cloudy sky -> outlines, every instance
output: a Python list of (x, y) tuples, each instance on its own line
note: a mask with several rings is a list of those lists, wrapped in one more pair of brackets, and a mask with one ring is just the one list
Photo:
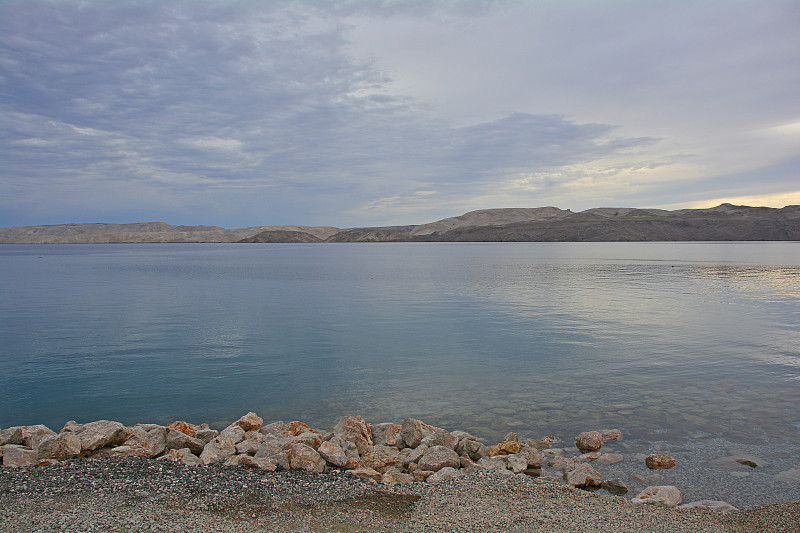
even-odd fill
[(175, 224), (210, 224), (231, 227), (276, 224), (355, 226), (423, 223), (481, 208), (555, 206), (576, 211), (599, 206), (706, 207), (726, 202), (783, 207), (800, 201), (800, 4), (795, 0), (690, 0), (374, 1), (78, 1), (0, 0), (0, 226), (86, 222), (129, 222), (159, 220)]

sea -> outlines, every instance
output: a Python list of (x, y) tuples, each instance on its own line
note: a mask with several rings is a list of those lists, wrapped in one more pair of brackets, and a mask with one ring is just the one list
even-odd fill
[[(574, 437), (583, 430), (622, 429), (623, 439), (603, 447), (626, 455), (607, 475), (653, 475), (642, 466), (642, 454), (664, 451), (677, 456), (679, 466), (649, 484), (680, 484), (686, 499), (723, 499), (741, 507), (800, 498), (800, 484), (776, 481), (776, 474), (800, 465), (800, 242), (639, 242), (635, 243), (415, 243), (0, 245), (0, 427), (43, 423), (58, 431), (66, 421), (116, 420), (125, 424), (187, 421), (222, 428), (251, 410), (269, 422), (297, 420), (328, 430), (345, 414), (359, 414), (371, 422), (398, 422), (410, 416), (447, 429), (467, 431), (491, 445), (513, 431), (523, 438), (557, 437), (564, 448), (574, 450)], [(764, 460), (757, 468), (730, 471), (709, 466), (714, 458), (745, 452)]]

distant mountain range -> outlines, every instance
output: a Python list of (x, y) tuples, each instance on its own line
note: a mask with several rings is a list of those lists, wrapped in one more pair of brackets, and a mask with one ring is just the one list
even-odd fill
[(738, 206), (722, 204), (714, 208), (673, 210), (622, 208), (596, 208), (578, 212), (551, 207), (490, 209), (480, 210), (422, 225), (342, 229), (324, 226), (264, 226), (230, 229), (213, 226), (175, 226), (160, 222), (121, 224), (87, 223), (0, 228), (0, 243), (60, 243), (83, 244), (107, 243), (227, 242), (276, 243), (367, 242), (499, 242), (708, 241), (800, 240), (800, 206), (796, 205), (779, 208)]

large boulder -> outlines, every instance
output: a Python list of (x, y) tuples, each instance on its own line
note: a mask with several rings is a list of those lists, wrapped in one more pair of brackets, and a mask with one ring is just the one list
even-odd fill
[(438, 429), (431, 434), (421, 439), (421, 443), (430, 447), (437, 446), (444, 446), (449, 448), (455, 450), (456, 446), (458, 443), (458, 438), (453, 435), (449, 432), (443, 429)]
[(363, 417), (350, 414), (341, 418), (333, 430), (334, 436), (343, 441), (349, 441), (355, 443), (360, 455), (367, 451), (368, 447), (373, 445), (370, 428)]
[(401, 437), (406, 446), (413, 448), (419, 447), (423, 438), (435, 432), (437, 428), (428, 425), (417, 419), (406, 419), (402, 424), (400, 434)]
[(240, 427), (246, 432), (260, 429), (263, 424), (263, 419), (253, 412), (249, 412), (234, 423)]
[(37, 449), (37, 452), (40, 459), (53, 459), (61, 461), (70, 458), (78, 457), (81, 453), (82, 447), (80, 438), (76, 435), (70, 432), (66, 432), (48, 437), (41, 441)]
[(167, 449), (165, 436), (166, 432), (165, 427), (156, 426), (148, 430), (149, 426), (137, 425), (132, 428), (134, 434), (125, 441), (124, 445), (129, 446), (136, 451), (135, 455), (151, 458), (157, 457), (163, 454)]
[(358, 466), (372, 468), (378, 472), (385, 473), (391, 467), (402, 467), (403, 461), (397, 448), (389, 446), (373, 446), (362, 455)]
[(473, 461), (477, 461), (484, 457), (488, 456), (488, 448), (486, 445), (475, 440), (468, 439), (463, 441), (463, 454), (467, 456)]
[(598, 450), (602, 445), (604, 440), (603, 438), (603, 434), (597, 431), (589, 431), (580, 433), (576, 438), (575, 443), (576, 447), (581, 450), (590, 451)]
[(24, 445), (24, 441), (21, 426), (16, 426), (1, 430), (0, 431), (0, 446), (10, 445)]
[(160, 459), (167, 459), (187, 465), (192, 466), (198, 466), (204, 464), (202, 460), (191, 452), (191, 450), (187, 448), (181, 449), (171, 449)]
[(234, 444), (241, 442), (246, 439), (246, 431), (244, 430), (238, 425), (234, 423), (229, 426), (220, 432), (219, 437), (223, 437), (231, 439)]
[(16, 467), (35, 466), (38, 462), (39, 459), (36, 451), (21, 445), (14, 445), (11, 444), (3, 446), (0, 449), (2, 452), (3, 465), (7, 467)]
[(210, 441), (205, 446), (200, 454), (200, 458), (204, 464), (208, 464), (222, 462), (236, 453), (235, 445), (231, 438), (220, 435)]
[[(317, 451), (322, 458), (330, 464), (337, 467), (347, 467), (349, 459), (344, 450), (340, 445), (338, 439), (334, 439), (321, 443), (317, 450)], [(350, 466), (354, 468), (359, 464), (356, 462)]]
[(491, 457), (501, 455), (506, 455), (515, 454), (519, 453), (522, 447), (520, 443), (516, 440), (507, 440), (499, 443), (489, 448), (486, 454)]
[(661, 505), (669, 507), (674, 507), (678, 505), (682, 502), (682, 495), (677, 487), (673, 486), (649, 486), (630, 501), (636, 504), (644, 504), (642, 503)]
[(125, 428), (121, 423), (107, 420), (101, 420), (84, 424), (77, 434), (81, 438), (82, 451), (89, 451), (96, 450), (103, 447), (121, 445), (124, 441), (127, 435)]
[(293, 445), (289, 453), (290, 468), (294, 469), (303, 470), (311, 472), (321, 473), (325, 471), (326, 466), (326, 462), (315, 449), (305, 444), (299, 443)]
[(202, 453), (206, 445), (202, 440), (192, 437), (185, 433), (174, 429), (168, 429), (165, 438), (165, 446), (169, 449), (181, 449), (186, 448), (190, 449), (192, 453), (198, 455)]
[(23, 444), (28, 447), (35, 450), (38, 448), (40, 442), (49, 437), (56, 435), (56, 433), (44, 425), (33, 425), (29, 426), (23, 426), (22, 429)]
[(165, 426), (169, 429), (175, 430), (185, 434), (190, 437), (196, 437), (196, 433), (197, 431), (196, 427), (184, 421), (175, 421)]
[(393, 423), (371, 424), (371, 435), (374, 445), (394, 446), (397, 444), (400, 427)]
[(459, 478), (463, 475), (460, 471), (454, 468), (448, 466), (441, 469), (428, 476), (426, 479), (427, 482), (433, 484), (441, 482)]
[(419, 470), (437, 471), (449, 466), (456, 469), (460, 468), (460, 458), (454, 450), (444, 446), (431, 446), (420, 459), (418, 463)]

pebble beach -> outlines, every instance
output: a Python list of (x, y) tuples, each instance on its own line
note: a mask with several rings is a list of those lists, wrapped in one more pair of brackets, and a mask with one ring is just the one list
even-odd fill
[[(741, 509), (720, 501), (684, 502), (679, 487), (657, 483), (675, 464), (675, 457), (663, 452), (640, 458), (650, 473), (642, 479), (654, 483), (643, 491), (629, 491), (630, 478), (609, 478), (607, 466), (622, 460), (620, 454), (605, 451), (602, 444), (622, 439), (620, 430), (588, 431), (575, 437), (575, 443), (562, 443), (552, 437), (525, 440), (510, 432), (503, 441), (488, 446), (465, 432), (437, 428), (411, 418), (401, 423), (369, 424), (359, 416), (347, 415), (330, 431), (316, 430), (300, 422), (266, 424), (254, 413), (249, 413), (220, 431), (180, 421), (165, 426), (143, 424), (127, 427), (116, 422), (68, 423), (58, 433), (43, 426), (21, 426), (0, 430), (3, 466), (0, 470), (0, 531), (455, 531), (638, 531), (691, 532), (800, 531), (800, 501), (788, 501)], [(757, 470), (762, 466), (758, 457), (728, 455), (729, 463)], [(800, 468), (785, 473), (792, 483)]]

